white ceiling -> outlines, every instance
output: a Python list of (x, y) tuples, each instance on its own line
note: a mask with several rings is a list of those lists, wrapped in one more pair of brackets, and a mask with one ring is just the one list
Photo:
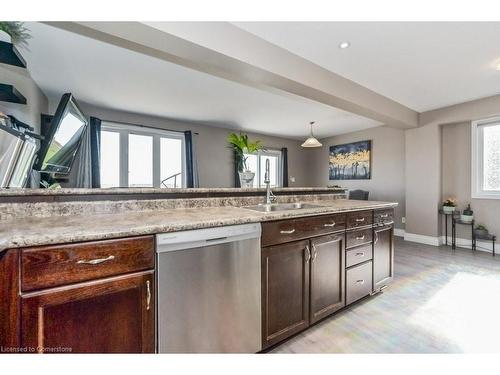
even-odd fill
[[(299, 22), (239, 22), (235, 25), (372, 90), (419, 112), (425, 111), (493, 95), (500, 93), (500, 71), (495, 70), (496, 63), (500, 62), (500, 22)], [(338, 43), (349, 40), (351, 47), (343, 50), (338, 47)]]
[(198, 121), (219, 126), (297, 139), (303, 139), (309, 132), (308, 122), (316, 120), (315, 134), (321, 138), (382, 125), (377, 122), (309, 100), (282, 96), (250, 87), (183, 67), (92, 39), (38, 23), (27, 23), (33, 36), (29, 44), (30, 52), (24, 52), (31, 75), (49, 98), (58, 98), (63, 92), (72, 92), (78, 100), (99, 106), (126, 111), (191, 121)]

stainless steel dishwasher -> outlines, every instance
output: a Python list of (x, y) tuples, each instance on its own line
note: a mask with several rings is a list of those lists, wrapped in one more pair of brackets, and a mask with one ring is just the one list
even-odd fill
[(260, 224), (239, 225), (162, 234), (157, 235), (157, 345), (159, 353), (254, 353), (261, 350), (261, 273), (260, 240), (261, 228)]

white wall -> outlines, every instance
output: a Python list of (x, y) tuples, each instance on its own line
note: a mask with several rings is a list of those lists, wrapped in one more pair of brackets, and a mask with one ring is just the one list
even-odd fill
[(14, 116), (19, 120), (33, 126), (39, 133), (40, 125), (40, 114), (45, 113), (48, 109), (48, 102), (47, 98), (32, 79), (27, 69), (25, 69), (4, 64), (0, 64), (0, 83), (13, 85), (27, 100), (27, 105), (4, 102), (0, 102), (0, 111)]

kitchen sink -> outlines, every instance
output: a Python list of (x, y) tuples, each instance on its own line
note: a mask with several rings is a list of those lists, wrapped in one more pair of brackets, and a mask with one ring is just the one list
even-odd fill
[(263, 212), (271, 212), (282, 211), (295, 210), (306, 209), (319, 208), (323, 206), (306, 203), (302, 203), (298, 202), (299, 203), (265, 204), (259, 204), (259, 205), (243, 207), (244, 208), (256, 211)]

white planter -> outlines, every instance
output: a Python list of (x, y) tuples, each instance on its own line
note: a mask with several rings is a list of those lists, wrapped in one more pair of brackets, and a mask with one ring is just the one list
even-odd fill
[(242, 172), (239, 172), (240, 184), (242, 188), (249, 188), (253, 187), (253, 182), (255, 175), (255, 173), (250, 171), (246, 171)]
[(8, 43), (12, 43), (12, 39), (11, 39), (10, 35), (5, 32), (0, 30), (0, 41), (3, 41)]
[(461, 221), (469, 223), (472, 222), (472, 221), (474, 217), (473, 215), (461, 215)]
[(450, 213), (454, 212), (456, 207), (452, 206), (443, 206), (442, 208), (444, 213)]

